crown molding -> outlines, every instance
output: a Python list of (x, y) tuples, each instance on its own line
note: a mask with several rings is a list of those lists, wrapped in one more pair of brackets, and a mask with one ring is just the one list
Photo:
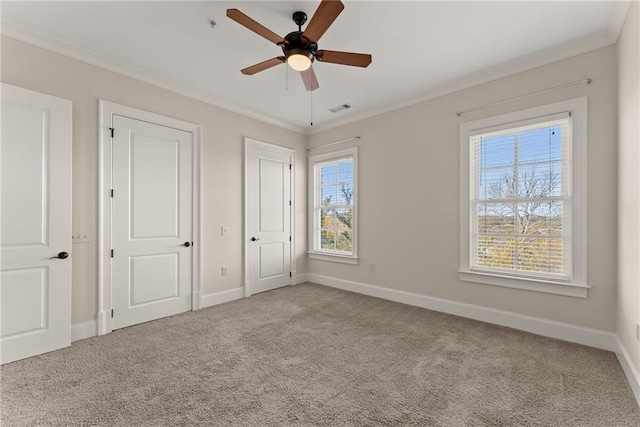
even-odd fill
[(411, 99), (392, 104), (388, 106), (354, 115), (341, 120), (319, 125), (313, 128), (305, 127), (306, 135), (314, 135), (329, 130), (417, 104), (458, 91), (546, 65), (617, 43), (619, 37), (622, 31), (632, 0), (610, 0), (610, 9), (601, 32), (583, 37), (576, 44), (576, 40), (539, 51), (505, 63), (479, 71), (462, 78), (443, 83), (438, 87)]
[(623, 27), (631, 4), (631, 0), (611, 0), (609, 12), (605, 23), (602, 30), (603, 34), (610, 39), (613, 43), (617, 43)]
[(336, 121), (316, 126), (313, 129), (306, 127), (307, 135), (313, 135), (349, 124), (367, 119), (424, 102), (436, 98), (533, 69), (609, 46), (617, 42), (601, 33), (596, 33), (584, 37), (580, 39), (558, 45), (548, 49), (544, 49), (522, 57), (473, 73), (461, 78), (448, 81), (435, 88), (424, 93), (419, 96), (392, 104), (385, 107), (365, 112), (348, 117), (340, 121)]
[(106, 55), (89, 50), (76, 45), (34, 30), (26, 28), (9, 21), (2, 20), (0, 28), (1, 35), (53, 52), (141, 81), (229, 111), (304, 135), (307, 130), (303, 127), (297, 126), (263, 115), (254, 112), (220, 100), (186, 84), (129, 64)]
[(0, 31), (2, 35), (132, 78), (136, 79), (188, 97), (294, 132), (309, 136), (410, 106), (465, 89), (492, 81), (605, 47), (616, 43), (623, 27), (631, 2), (630, 0), (611, 0), (608, 16), (600, 32), (524, 56), (471, 74), (461, 78), (448, 81), (418, 96), (382, 107), (310, 127), (298, 126), (239, 107), (231, 103), (222, 101), (188, 85), (110, 57), (21, 26), (3, 19)]

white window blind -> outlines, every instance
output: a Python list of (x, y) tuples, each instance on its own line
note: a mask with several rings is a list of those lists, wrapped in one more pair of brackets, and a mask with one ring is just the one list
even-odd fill
[(336, 152), (310, 157), (310, 244), (309, 250), (311, 258), (316, 255), (333, 257), (329, 260), (356, 259), (356, 197), (357, 193), (356, 174), (357, 148), (353, 148)]
[(349, 254), (353, 253), (353, 230), (352, 226), (353, 212), (353, 158), (349, 156), (338, 160), (320, 163), (316, 165), (316, 179), (319, 185), (318, 197), (316, 207), (319, 220), (317, 226), (320, 238), (316, 249), (322, 251), (340, 252)]
[(479, 130), (469, 135), (470, 153), (470, 201), (469, 205), (470, 233), (470, 271), (537, 277), (547, 280), (570, 281), (572, 269), (572, 226), (571, 222), (573, 203), (571, 176), (572, 167), (571, 160), (571, 118), (568, 112), (520, 123)]

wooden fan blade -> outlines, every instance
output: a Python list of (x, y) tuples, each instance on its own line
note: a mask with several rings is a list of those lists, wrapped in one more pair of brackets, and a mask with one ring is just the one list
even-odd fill
[(227, 9), (227, 16), (233, 20), (259, 35), (267, 39), (276, 44), (283, 43), (286, 41), (278, 35), (238, 10), (239, 9)]
[(246, 75), (252, 75), (270, 68), (280, 64), (284, 63), (285, 58), (281, 56), (282, 57), (276, 57), (262, 62), (246, 68), (241, 70), (242, 73)]
[(304, 83), (305, 87), (307, 91), (311, 91), (315, 90), (319, 88), (319, 84), (316, 77), (313, 67), (309, 67), (308, 69), (300, 72), (300, 74)]
[(316, 57), (319, 61), (359, 67), (367, 67), (372, 61), (372, 57), (370, 54), (366, 54), (325, 50), (320, 50), (316, 52)]
[(345, 8), (341, 1), (337, 0), (323, 0), (314, 14), (306, 28), (303, 34), (303, 36), (314, 42), (318, 42), (318, 41), (341, 12)]

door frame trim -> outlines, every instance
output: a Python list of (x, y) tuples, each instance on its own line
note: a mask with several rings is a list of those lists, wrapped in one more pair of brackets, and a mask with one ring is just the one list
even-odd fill
[(282, 154), (289, 156), (291, 166), (290, 181), (290, 198), (291, 202), (290, 211), (290, 231), (291, 235), (290, 248), (290, 262), (291, 276), (289, 281), (289, 285), (296, 284), (295, 241), (295, 172), (295, 150), (293, 149), (261, 141), (249, 137), (245, 137), (244, 192), (244, 231), (243, 235), (244, 241), (244, 296), (248, 297), (252, 295), (249, 283), (250, 260), (249, 253), (248, 237), (249, 233), (248, 196), (249, 148), (257, 148)]
[(202, 243), (200, 216), (201, 197), (200, 174), (201, 126), (192, 123), (104, 100), (99, 98), (99, 239), (98, 248), (99, 252), (98, 261), (98, 336), (112, 332), (111, 313), (112, 303), (111, 268), (111, 211), (112, 153), (111, 135), (112, 119), (114, 115), (123, 116), (192, 133), (193, 137), (192, 170), (192, 232), (194, 243), (192, 253), (191, 311), (202, 308), (201, 280), (201, 252), (200, 247)]

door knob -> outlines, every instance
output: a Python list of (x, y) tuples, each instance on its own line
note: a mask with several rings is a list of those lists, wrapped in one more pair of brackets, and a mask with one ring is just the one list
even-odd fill
[(191, 243), (190, 242), (186, 242), (184, 243), (180, 246), (189, 247), (191, 246)]
[(260, 238), (253, 237), (252, 236), (251, 241), (255, 241), (253, 242), (260, 240)]
[(57, 256), (51, 257), (48, 259), (64, 259), (68, 258), (69, 254), (68, 253), (63, 251), (58, 253)]

